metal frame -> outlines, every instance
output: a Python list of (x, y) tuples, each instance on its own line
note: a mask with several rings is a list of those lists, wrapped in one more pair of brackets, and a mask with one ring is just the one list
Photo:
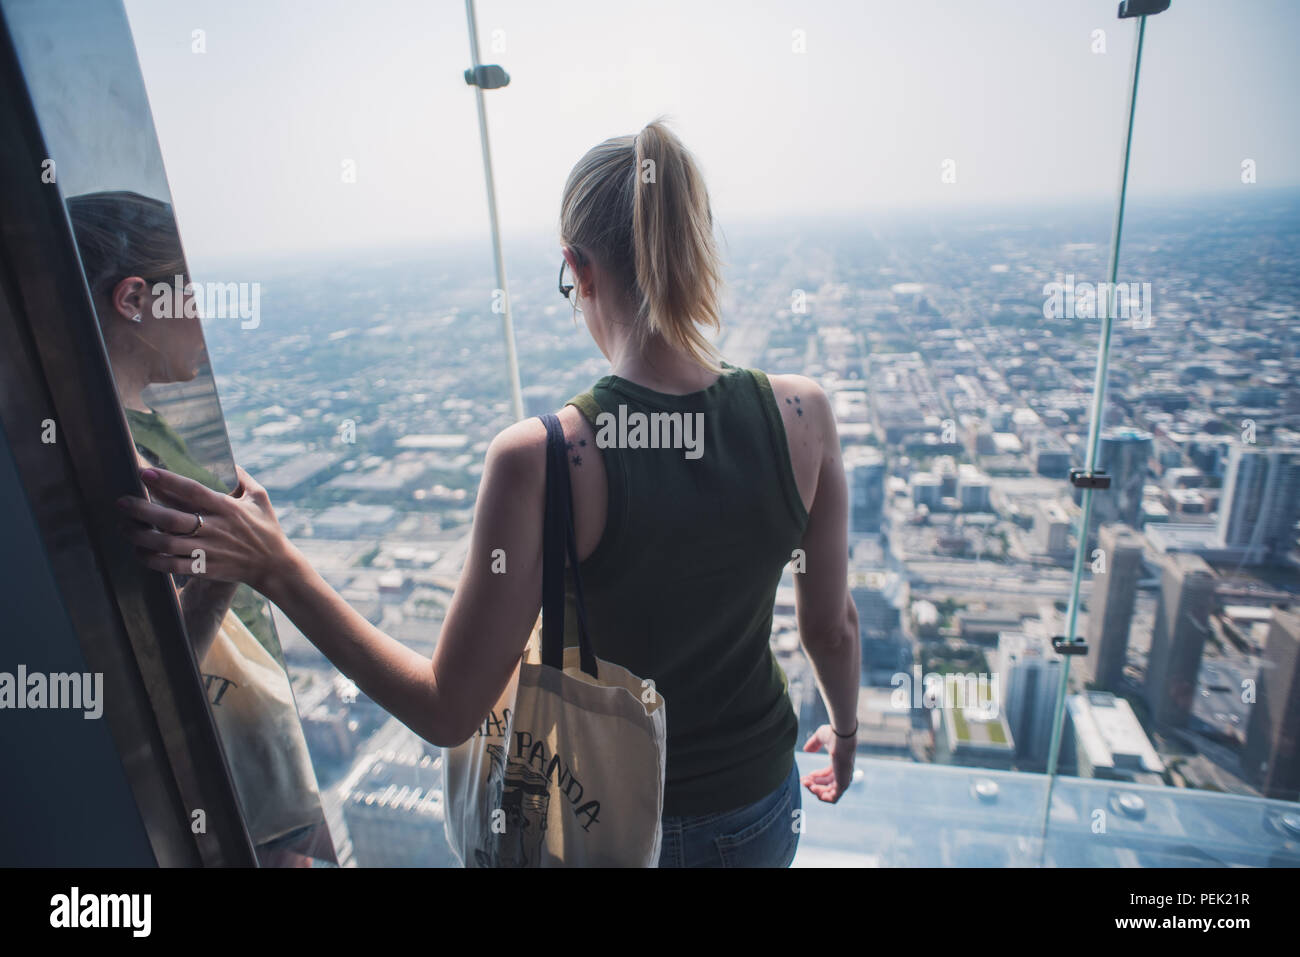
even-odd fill
[[(174, 590), (166, 578), (143, 568), (119, 530), (115, 499), (125, 494), (142, 494), (131, 445), (59, 187), (41, 181), (41, 164), (48, 155), (7, 23), (0, 18), (0, 161), (0, 375), (0, 412), (63, 597), (89, 667), (105, 674), (105, 714), (159, 865), (256, 865), (256, 859), (183, 624)], [(46, 417), (57, 422), (57, 443), (40, 442), (40, 424)], [(190, 815), (197, 808), (206, 812), (206, 832), (193, 834)]]

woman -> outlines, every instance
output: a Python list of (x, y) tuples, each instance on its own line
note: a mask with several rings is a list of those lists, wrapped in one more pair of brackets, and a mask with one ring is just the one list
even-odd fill
[[(769, 642), (776, 586), (786, 563), (794, 559), (798, 623), (831, 719), (805, 743), (805, 751), (830, 750), (831, 764), (801, 782), (821, 801), (836, 802), (852, 780), (859, 671), (857, 619), (847, 588), (847, 491), (833, 415), (823, 390), (804, 376), (773, 376), (720, 363), (703, 330), (719, 327), (720, 269), (707, 192), (693, 158), (662, 124), (654, 121), (636, 135), (611, 139), (590, 150), (572, 170), (563, 194), (561, 289), (582, 315), (612, 371), (558, 413), (569, 445), (576, 534), (594, 652), (648, 679), (669, 703), (662, 866), (788, 866), (797, 847), (801, 802), (793, 751), (798, 724)], [(279, 606), (339, 669), (390, 712), (435, 745), (454, 746), (468, 739), (507, 683), (541, 604), (545, 426), (535, 417), (510, 426), (496, 437), (487, 451), (466, 563), (431, 662), (379, 631), (341, 599), (282, 534), (265, 491), (240, 468), (243, 498), (223, 497), (181, 476), (145, 471), (146, 485), (186, 504), (180, 511), (128, 498), (123, 508), (143, 526), (131, 535), (148, 567), (175, 572), (196, 544), (206, 550), (209, 576), (246, 581)], [(616, 447), (599, 419), (622, 404), (630, 412), (682, 412), (700, 424), (697, 449)], [(493, 574), (498, 549), (507, 557), (506, 574)], [(205, 519), (197, 537), (187, 537), (197, 513)]]

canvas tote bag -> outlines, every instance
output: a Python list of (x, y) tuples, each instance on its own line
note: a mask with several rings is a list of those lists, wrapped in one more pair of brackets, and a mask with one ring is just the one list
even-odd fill
[[(508, 684), (474, 735), (465, 743), (443, 751), (445, 833), (450, 847), (464, 867), (525, 867), (586, 866), (656, 867), (660, 853), (666, 750), (665, 700), (648, 684), (619, 665), (594, 657), (589, 640), (573, 527), (566, 447), (557, 415), (540, 416), (548, 428), (542, 615)], [(564, 648), (564, 573), (566, 553), (574, 576), (579, 647)]]
[(228, 610), (200, 668), (212, 711), (254, 845), (261, 846), (319, 822), (323, 813), (315, 776), (288, 675), (232, 610)]

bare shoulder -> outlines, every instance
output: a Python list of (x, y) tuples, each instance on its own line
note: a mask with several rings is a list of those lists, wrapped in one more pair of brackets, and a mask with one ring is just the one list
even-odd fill
[(578, 407), (571, 405), (566, 405), (557, 413), (566, 436), (570, 440), (577, 439), (594, 440), (594, 432), (586, 417)]
[[(494, 467), (499, 473), (512, 478), (525, 476), (540, 477), (545, 471), (547, 436), (546, 426), (539, 417), (532, 416), (515, 423), (501, 431), (491, 442), (487, 452), (487, 464)], [(573, 406), (565, 406), (557, 414), (568, 443), (594, 444), (594, 432), (581, 411)]]
[(830, 401), (826, 393), (816, 381), (806, 376), (797, 374), (769, 375), (773, 392), (784, 418), (788, 434), (792, 428), (801, 433), (814, 433), (819, 439), (825, 437), (828, 425), (833, 423)]
[(773, 394), (782, 416), (790, 458), (800, 496), (806, 510), (811, 510), (819, 483), (820, 470), (829, 446), (838, 446), (830, 402), (824, 390), (811, 378), (796, 374), (769, 376)]
[(504, 429), (494, 437), (487, 450), (485, 469), (500, 475), (513, 483), (526, 483), (539, 481), (544, 471), (547, 434), (544, 423), (536, 417), (529, 417), (513, 424)]
[(767, 375), (775, 393), (781, 398), (788, 397), (801, 396), (805, 401), (819, 397), (826, 401), (826, 394), (820, 385), (814, 380), (809, 377), (798, 374), (782, 374), (778, 375)]

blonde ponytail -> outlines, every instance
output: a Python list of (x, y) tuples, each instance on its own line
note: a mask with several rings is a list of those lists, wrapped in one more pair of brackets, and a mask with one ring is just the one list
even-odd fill
[(566, 184), (561, 213), (562, 241), (593, 254), (626, 285), (629, 299), (636, 306), (638, 334), (642, 342), (656, 334), (712, 371), (720, 372), (716, 350), (703, 330), (720, 330), (721, 265), (713, 235), (710, 204), (704, 180), (691, 154), (661, 120), (654, 120), (638, 134), (608, 140), (591, 150), (574, 168)]

